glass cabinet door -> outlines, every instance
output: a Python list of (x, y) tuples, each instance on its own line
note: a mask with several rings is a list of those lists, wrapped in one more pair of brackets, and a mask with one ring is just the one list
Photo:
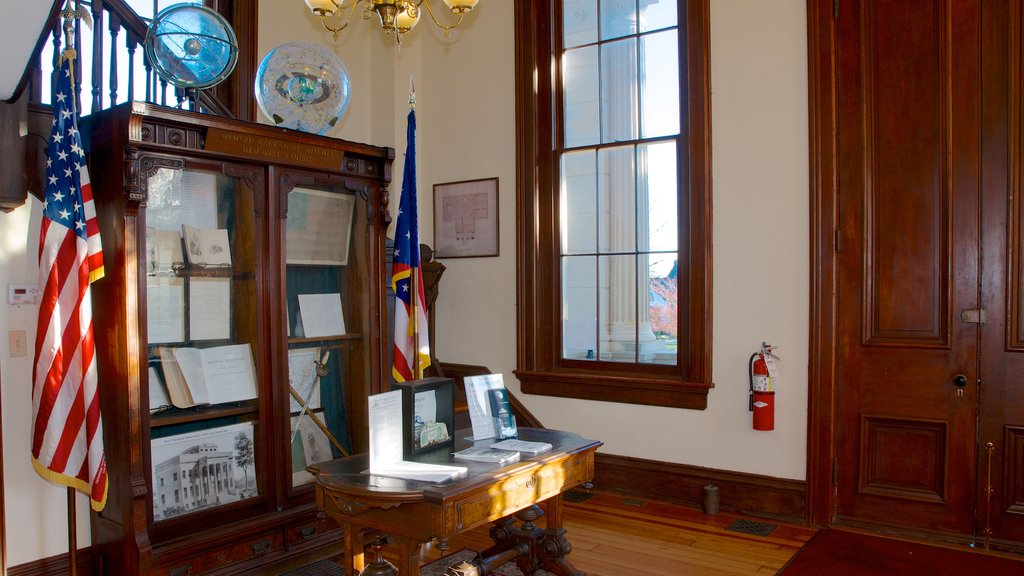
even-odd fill
[(370, 326), (367, 296), (371, 282), (367, 270), (367, 232), (365, 203), (358, 193), (340, 184), (299, 185), (287, 191), (287, 211), (284, 230), (285, 290), (287, 309), (288, 377), (285, 395), (289, 400), (289, 426), (292, 487), (310, 484), (313, 477), (304, 470), (308, 466), (346, 455), (351, 452), (350, 409), (354, 402), (365, 401), (369, 361), (366, 342)]
[(147, 179), (147, 203), (141, 220), (145, 227), (145, 253), (140, 255), (145, 290), (140, 291), (148, 350), (148, 369), (142, 381), (148, 384), (150, 453), (153, 522), (160, 522), (255, 498), (261, 494), (258, 418), (260, 390), (259, 345), (260, 322), (258, 301), (259, 233), (254, 210), (255, 192), (245, 179), (226, 175), (226, 166), (220, 163), (203, 164), (164, 158), (151, 159), (157, 167)]

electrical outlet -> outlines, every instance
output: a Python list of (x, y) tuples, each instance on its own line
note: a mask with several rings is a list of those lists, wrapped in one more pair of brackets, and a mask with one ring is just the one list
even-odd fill
[(26, 330), (11, 330), (9, 333), (9, 355), (11, 358), (18, 357), (23, 357), (27, 355), (26, 338)]

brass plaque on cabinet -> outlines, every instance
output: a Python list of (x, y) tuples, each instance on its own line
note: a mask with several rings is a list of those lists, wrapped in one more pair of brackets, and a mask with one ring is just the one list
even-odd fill
[(269, 137), (223, 130), (212, 127), (208, 130), (204, 147), (208, 151), (244, 156), (248, 159), (282, 163), (296, 163), (305, 166), (333, 170), (341, 169), (344, 151)]

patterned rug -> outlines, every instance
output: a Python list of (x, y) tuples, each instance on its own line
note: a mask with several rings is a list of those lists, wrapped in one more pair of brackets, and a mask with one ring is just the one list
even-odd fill
[[(476, 556), (476, 552), (468, 549), (462, 549), (422, 567), (420, 571), (420, 576), (444, 576), (449, 566), (465, 561), (470, 562)], [(343, 572), (341, 566), (328, 560), (324, 560), (287, 573), (281, 576), (340, 576)], [(490, 572), (489, 576), (524, 576), (513, 561), (503, 565)], [(539, 571), (536, 576), (543, 576), (551, 573), (545, 571)]]
[[(420, 573), (421, 576), (443, 576), (449, 566), (465, 561), (470, 562), (476, 556), (476, 552), (468, 549), (463, 549), (433, 562), (421, 568)], [(523, 576), (522, 572), (518, 569), (514, 562), (508, 562), (491, 571), (488, 576)], [(540, 569), (534, 576), (554, 576), (549, 572)]]

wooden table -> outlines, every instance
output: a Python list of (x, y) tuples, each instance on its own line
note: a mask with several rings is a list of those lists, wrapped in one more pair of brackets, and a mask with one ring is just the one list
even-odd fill
[[(316, 498), (318, 507), (344, 526), (346, 576), (359, 573), (363, 566), (363, 529), (375, 530), (386, 534), (397, 543), (399, 554), (398, 570), (402, 576), (419, 576), (420, 544), (436, 540), (441, 551), (447, 550), (449, 540), (459, 534), (493, 522), (490, 533), (495, 545), (479, 554), (474, 563), (486, 571), (503, 562), (514, 559), (524, 574), (530, 575), (540, 568), (565, 576), (584, 576), (565, 559), (571, 548), (562, 525), (561, 494), (593, 478), (595, 450), (603, 443), (565, 432), (520, 427), (520, 440), (548, 442), (554, 447), (551, 451), (532, 457), (523, 454), (519, 462), (502, 467), (496, 464), (453, 460), (447, 448), (416, 456), (417, 461), (465, 466), (469, 469), (466, 477), (438, 484), (368, 475), (368, 454), (361, 454), (320, 464), (309, 468), (316, 478)], [(471, 446), (469, 430), (456, 431), (455, 451)], [(536, 504), (546, 502), (546, 529), (541, 529), (532, 522), (544, 513)], [(486, 440), (477, 444), (488, 445), (495, 440)]]

